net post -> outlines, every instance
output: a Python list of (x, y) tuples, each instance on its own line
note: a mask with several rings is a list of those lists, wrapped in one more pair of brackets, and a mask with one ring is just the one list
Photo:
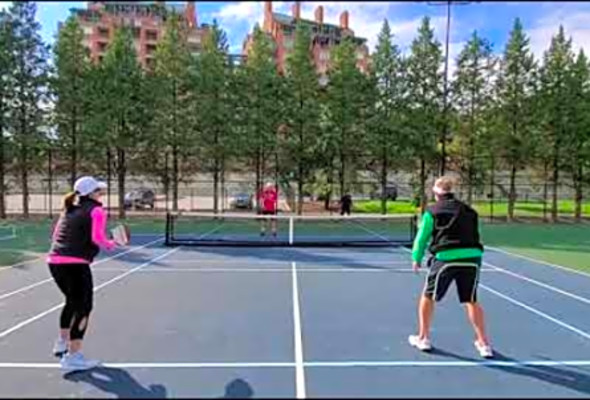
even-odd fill
[(290, 216), (289, 221), (289, 245), (293, 245), (294, 237), (294, 220), (292, 216)]
[(166, 246), (170, 246), (170, 240), (171, 220), (171, 216), (169, 212), (166, 213), (166, 218), (165, 237), (165, 244)]

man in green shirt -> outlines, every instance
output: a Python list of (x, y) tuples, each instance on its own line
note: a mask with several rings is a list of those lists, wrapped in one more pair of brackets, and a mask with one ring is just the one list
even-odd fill
[(412, 256), (414, 271), (419, 270), (428, 242), (431, 256), (427, 263), (429, 270), (419, 305), (419, 334), (409, 336), (409, 344), (423, 351), (428, 351), (432, 348), (429, 336), (434, 304), (443, 298), (451, 283), (455, 281), (460, 302), (466, 305), (467, 314), (476, 334), (475, 346), (481, 356), (485, 358), (493, 357), (493, 353), (485, 332), (484, 314), (481, 306), (477, 301), (477, 289), (483, 249), (479, 236), (478, 215), (472, 208), (456, 199), (453, 193), (453, 180), (448, 177), (440, 177), (435, 183), (433, 190), (435, 194), (436, 203), (427, 209), (423, 216), (420, 228), (414, 242)]

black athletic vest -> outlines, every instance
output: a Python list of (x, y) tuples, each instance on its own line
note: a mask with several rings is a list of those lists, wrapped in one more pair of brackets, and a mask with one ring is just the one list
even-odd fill
[(432, 254), (445, 250), (464, 248), (478, 248), (483, 250), (483, 246), (480, 241), (478, 226), (478, 215), (472, 208), (458, 200), (451, 194), (446, 194), (432, 206), (428, 208), (434, 219), (434, 224), (431, 244), (429, 249)]
[(78, 257), (92, 262), (99, 252), (99, 248), (92, 240), (92, 226), (91, 213), (94, 208), (102, 205), (102, 204), (87, 197), (81, 197), (79, 204), (62, 214), (57, 226), (59, 230), (56, 235), (51, 248), (51, 254), (65, 256)]

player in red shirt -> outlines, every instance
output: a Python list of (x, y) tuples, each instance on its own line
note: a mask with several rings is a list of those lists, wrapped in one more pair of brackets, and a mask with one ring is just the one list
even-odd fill
[[(278, 195), (275, 185), (271, 183), (267, 183), (258, 195), (258, 199), (260, 206), (260, 211), (262, 215), (276, 215), (277, 211)], [(266, 226), (264, 225), (270, 224), (271, 226), (273, 236), (276, 237), (277, 233), (277, 223), (276, 218), (271, 218), (267, 220), (261, 220), (261, 236), (264, 236), (266, 233)]]

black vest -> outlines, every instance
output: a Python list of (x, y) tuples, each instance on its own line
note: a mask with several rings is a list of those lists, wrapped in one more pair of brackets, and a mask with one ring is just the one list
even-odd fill
[(483, 246), (480, 241), (478, 226), (478, 215), (472, 208), (458, 200), (451, 194), (446, 194), (432, 206), (427, 209), (432, 214), (434, 221), (432, 240), (429, 250), (433, 255), (444, 250), (466, 248), (478, 248), (483, 250)]
[(50, 254), (56, 255), (76, 257), (84, 259), (92, 262), (99, 252), (99, 248), (92, 240), (92, 226), (91, 213), (94, 208), (101, 206), (102, 204), (87, 197), (81, 197), (78, 205), (63, 213), (58, 222), (56, 235), (52, 245)]

